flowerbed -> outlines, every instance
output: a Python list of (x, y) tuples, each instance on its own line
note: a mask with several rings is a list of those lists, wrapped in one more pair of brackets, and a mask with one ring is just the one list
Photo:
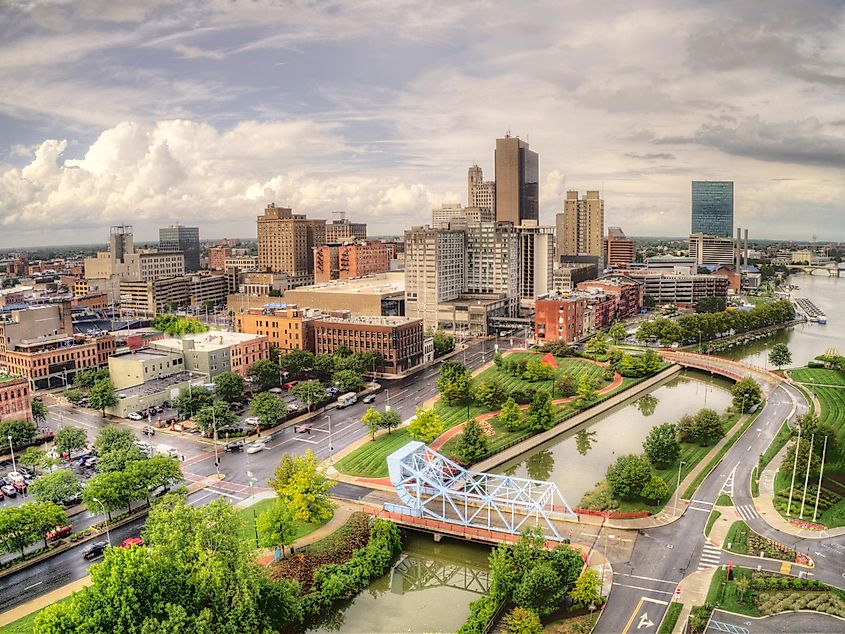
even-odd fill
[(580, 514), (594, 516), (603, 516), (609, 519), (635, 519), (648, 517), (652, 514), (647, 511), (634, 511), (628, 512), (606, 511), (588, 509), (574, 508), (575, 513)]
[(747, 538), (747, 546), (749, 554), (754, 554), (762, 551), (765, 557), (790, 562), (796, 562), (797, 553), (792, 549), (760, 535), (753, 531), (749, 531)]
[(800, 520), (790, 519), (789, 523), (800, 527), (807, 530), (818, 531), (823, 531), (827, 529), (827, 527), (820, 524), (816, 524)]

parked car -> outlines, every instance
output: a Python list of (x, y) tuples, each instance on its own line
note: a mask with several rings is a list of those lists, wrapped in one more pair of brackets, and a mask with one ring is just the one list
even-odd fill
[(155, 428), (152, 427), (148, 425), (147, 425), (142, 428), (142, 433), (145, 435), (150, 436), (154, 436), (156, 432)]
[(333, 396), (338, 395), (339, 391), (336, 387), (332, 386), (331, 386), (327, 388), (327, 392), (331, 395)]
[(3, 485), (0, 489), (5, 496), (11, 498), (15, 498), (17, 495), (17, 490), (14, 486), (8, 485)]
[(235, 452), (240, 452), (244, 450), (245, 442), (242, 440), (237, 440), (230, 442), (225, 445), (225, 451), (230, 453)]
[(95, 467), (97, 462), (97, 458), (95, 456), (91, 456), (91, 457), (86, 458), (84, 462), (84, 467), (89, 469)]
[(71, 523), (66, 525), (58, 525), (52, 530), (47, 532), (45, 536), (47, 540), (53, 540), (61, 538), (73, 533), (73, 528)]
[(103, 554), (105, 550), (108, 546), (107, 542), (99, 541), (101, 542), (96, 542), (85, 548), (82, 552), (83, 558), (87, 560), (95, 558)]
[(161, 444), (156, 447), (156, 452), (160, 455), (178, 459), (179, 457), (179, 452), (173, 447), (165, 444)]
[(373, 403), (376, 399), (376, 395), (374, 394), (370, 394), (362, 398), (362, 402), (366, 404)]
[(140, 413), (136, 412), (132, 412), (127, 415), (128, 420), (129, 419), (135, 421), (140, 421), (144, 418)]
[(258, 417), (252, 416), (247, 418), (242, 422), (246, 425), (255, 427), (259, 425), (260, 424), (260, 420)]
[(262, 441), (254, 442), (250, 444), (246, 450), (247, 454), (254, 454), (259, 452), (267, 448), (266, 442)]
[(67, 499), (62, 502), (62, 506), (67, 508), (81, 504), (82, 500), (81, 495), (77, 495)]
[(128, 548), (134, 546), (143, 546), (143, 539), (136, 537), (129, 537), (125, 539), (121, 544), (121, 548)]

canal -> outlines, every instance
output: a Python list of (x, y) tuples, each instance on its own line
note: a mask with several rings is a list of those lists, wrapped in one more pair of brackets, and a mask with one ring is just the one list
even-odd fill
[(694, 371), (684, 371), (650, 392), (628, 400), (611, 410), (594, 418), (587, 424), (552, 440), (493, 470), (494, 471), (533, 479), (554, 481), (567, 501), (574, 506), (578, 504), (584, 494), (602, 480), (608, 467), (621, 455), (642, 453), (642, 443), (651, 428), (665, 422), (677, 422), (683, 415), (696, 413), (700, 408), (709, 407), (722, 414), (731, 403), (730, 381)]
[(329, 622), (308, 632), (362, 632), (375, 633), (398, 632), (455, 632), (464, 623), (469, 614), (469, 603), (489, 592), (488, 571), (488, 557), (491, 549), (483, 545), (444, 538), (438, 545), (431, 535), (405, 531), (403, 535), (403, 548), (390, 573), (380, 578), (353, 599), (342, 604), (333, 612)]
[(792, 352), (793, 366), (801, 366), (831, 348), (837, 349), (841, 355), (845, 352), (845, 284), (845, 277), (829, 277), (826, 273), (813, 275), (794, 275), (789, 278), (790, 283), (800, 288), (792, 292), (795, 297), (806, 297), (813, 301), (827, 316), (827, 324), (805, 323), (780, 331), (762, 339), (732, 348), (719, 351), (718, 355), (743, 361), (768, 368), (768, 352), (775, 343), (786, 343)]

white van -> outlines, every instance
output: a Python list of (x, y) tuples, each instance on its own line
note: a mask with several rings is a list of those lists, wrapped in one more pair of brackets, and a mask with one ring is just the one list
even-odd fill
[(179, 455), (178, 451), (174, 447), (164, 444), (159, 444), (156, 448), (157, 454), (160, 455), (178, 459)]
[(349, 392), (338, 397), (336, 406), (338, 410), (339, 409), (352, 405), (357, 402), (357, 395), (353, 392)]

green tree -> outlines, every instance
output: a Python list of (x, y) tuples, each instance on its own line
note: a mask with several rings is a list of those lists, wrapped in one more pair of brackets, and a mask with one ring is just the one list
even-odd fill
[(429, 443), (442, 434), (445, 429), (444, 425), (439, 415), (432, 409), (417, 408), (415, 415), (408, 425), (408, 431), (412, 438), (419, 440), (425, 443)]
[(210, 405), (206, 406), (195, 414), (193, 420), (202, 432), (207, 435), (213, 435), (216, 428), (218, 437), (222, 430), (225, 430), (234, 426), (237, 419), (237, 415), (232, 410), (227, 402), (220, 400), (216, 400)]
[(564, 373), (559, 376), (555, 382), (555, 388), (558, 394), (562, 397), (569, 397), (574, 396), (577, 392), (577, 388), (574, 379), (570, 373)]
[(327, 478), (325, 470), (319, 468), (317, 458), (310, 449), (304, 456), (285, 454), (275, 471), (274, 476), (268, 483), (297, 519), (308, 522), (316, 522), (329, 519), (333, 513), (334, 505), (330, 500), (329, 492), (335, 483)]
[(0, 422), (0, 438), (8, 446), (8, 438), (11, 437), (13, 446), (15, 450), (19, 449), (31, 444), (35, 440), (36, 430), (35, 424), (32, 421), (24, 419), (10, 419)]
[(488, 449), (486, 436), (477, 421), (473, 419), (469, 421), (464, 425), (463, 430), (458, 440), (457, 451), (462, 460), (469, 464), (477, 461), (487, 454)]
[(501, 383), (494, 378), (480, 382), (473, 392), (473, 398), (489, 410), (495, 410), (500, 408), (506, 397), (506, 392)]
[(526, 364), (526, 368), (523, 374), (523, 379), (531, 382), (544, 380), (548, 380), (554, 376), (554, 368), (543, 362), (541, 357), (535, 356), (528, 360)]
[(601, 579), (597, 571), (591, 567), (586, 567), (579, 578), (578, 578), (569, 594), (570, 598), (575, 605), (584, 608), (592, 604), (598, 606), (601, 601), (601, 588), (602, 584)]
[(48, 413), (47, 407), (45, 405), (42, 400), (33, 399), (31, 403), (31, 412), (33, 419), (37, 426), (39, 426), (46, 422)]
[(749, 577), (745, 576), (746, 577), (740, 577), (735, 580), (734, 583), (735, 590), (737, 591), (739, 603), (744, 603), (747, 594), (750, 589), (751, 585), (751, 581)]
[(54, 438), (54, 447), (60, 453), (70, 453), (77, 450), (82, 449), (88, 445), (87, 433), (83, 428), (71, 426), (65, 426), (56, 431)]
[(103, 418), (105, 416), (105, 410), (110, 407), (117, 405), (118, 401), (113, 384), (109, 378), (97, 380), (89, 391), (88, 396), (89, 402), (92, 408), (100, 410)]
[(149, 459), (130, 462), (126, 465), (125, 473), (131, 488), (136, 494), (135, 498), (144, 497), (149, 504), (151, 492), (161, 486), (169, 488), (182, 479), (183, 477), (179, 463), (175, 459), (160, 455)]
[(523, 416), (519, 406), (513, 398), (509, 397), (505, 402), (498, 417), (499, 421), (510, 431), (515, 431), (522, 427), (523, 423)]
[(602, 355), (607, 353), (608, 347), (607, 339), (603, 332), (599, 331), (586, 343), (584, 348), (587, 353), (598, 355)]
[(783, 367), (792, 363), (792, 355), (786, 343), (777, 343), (772, 348), (769, 353), (768, 359), (770, 364), (774, 366), (779, 370)]
[(243, 395), (245, 384), (243, 377), (235, 372), (224, 372), (214, 377), (213, 381), (215, 388), (215, 393), (219, 398), (229, 402), (240, 401)]
[(261, 360), (252, 364), (246, 372), (253, 382), (260, 390), (265, 391), (280, 386), (280, 366), (269, 360)]
[(462, 364), (455, 362), (446, 362), (442, 364), (439, 376), (436, 383), (437, 388), (442, 397), (447, 401), (451, 403), (462, 401), (466, 401), (470, 395), (470, 371)]
[(106, 551), (103, 562), (90, 568), (92, 584), (61, 603), (53, 604), (39, 614), (35, 623), (34, 634), (131, 632), (138, 634), (185, 634), (259, 632), (263, 634), (280, 631), (301, 623), (302, 617), (298, 584), (285, 580), (271, 581), (265, 568), (254, 562), (254, 548), (240, 536), (241, 525), (237, 514), (229, 503), (216, 501), (196, 509), (177, 496), (167, 496), (152, 508), (143, 533), (145, 548), (113, 548)]
[(530, 609), (520, 607), (516, 607), (507, 614), (504, 620), (510, 634), (542, 634), (543, 627), (538, 614), (534, 611)]
[(697, 413), (695, 417), (694, 436), (702, 446), (707, 445), (722, 438), (725, 434), (724, 426), (722, 419), (717, 412), (708, 408), (704, 408)]
[(653, 474), (640, 491), (640, 496), (645, 499), (654, 501), (658, 503), (662, 500), (667, 500), (671, 493), (668, 485), (662, 478)]
[(250, 413), (259, 419), (260, 424), (262, 428), (270, 428), (274, 426), (287, 415), (287, 407), (284, 401), (274, 394), (267, 392), (263, 392), (256, 395), (251, 402), (249, 406)]
[(437, 330), (429, 330), (428, 335), (429, 336), (433, 337), (434, 348), (436, 357), (439, 357), (451, 352), (455, 349), (455, 336), (447, 335), (442, 329), (438, 328)]
[(717, 313), (725, 310), (725, 298), (712, 296), (703, 298), (698, 301), (695, 306), (695, 313)]
[[(810, 466), (809, 470), (811, 475), (818, 474), (821, 466), (821, 460), (819, 455), (815, 450), (815, 441), (812, 442), (814, 450), (810, 451), (811, 439), (802, 436), (800, 440), (800, 446), (797, 438), (788, 445), (786, 453), (780, 467), (781, 471), (790, 475), (794, 472), (797, 478), (806, 473), (808, 459), (810, 462)], [(797, 449), (798, 455), (796, 462), (795, 455)]]
[(577, 405), (580, 407), (584, 407), (594, 402), (598, 398), (598, 394), (594, 382), (589, 376), (585, 374), (580, 378), (577, 390)]
[(108, 370), (92, 368), (91, 369), (81, 370), (74, 375), (73, 385), (77, 388), (84, 389), (88, 389), (94, 386), (95, 383), (100, 380), (109, 378)]
[(18, 462), (30, 467), (36, 472), (41, 468), (45, 469), (49, 469), (60, 462), (50, 457), (45, 450), (32, 446), (27, 448), (23, 454), (17, 458)]
[(381, 414), (376, 410), (374, 406), (370, 406), (366, 411), (362, 418), (362, 423), (367, 425), (372, 437), (372, 440), (375, 441), (375, 436), (380, 426)]
[(734, 384), (731, 389), (733, 406), (738, 411), (747, 412), (763, 401), (762, 391), (758, 383), (750, 377), (746, 377)]
[(205, 407), (211, 404), (213, 397), (212, 393), (201, 387), (190, 387), (180, 389), (178, 396), (173, 400), (173, 404), (179, 416), (184, 419), (190, 418)]
[(650, 479), (652, 474), (650, 465), (647, 458), (630, 454), (619, 457), (606, 471), (606, 480), (614, 497), (625, 499), (632, 499), (639, 495), (644, 486)]
[(295, 349), (279, 357), (278, 363), (282, 370), (289, 373), (292, 378), (298, 378), (304, 375), (305, 372), (313, 368), (315, 363), (315, 355), (311, 352), (307, 350)]
[(98, 455), (101, 456), (114, 450), (123, 449), (133, 446), (135, 437), (132, 430), (113, 426), (109, 426), (100, 430), (95, 438), (94, 445)]
[(670, 465), (675, 464), (680, 454), (680, 444), (677, 438), (677, 433), (675, 424), (671, 423), (664, 423), (654, 427), (650, 430), (643, 443), (645, 455), (654, 466), (659, 469), (664, 469)]
[(297, 531), (296, 521), (290, 509), (280, 500), (276, 500), (270, 507), (259, 515), (256, 520), (256, 527), (259, 539), (258, 546), (265, 548), (283, 548), (290, 545), (296, 537)]
[(82, 492), (83, 503), (94, 516), (105, 510), (110, 522), (112, 512), (117, 511), (129, 506), (131, 501), (131, 485), (127, 476), (122, 470), (103, 473), (98, 473), (90, 479)]
[(363, 378), (360, 372), (351, 369), (336, 371), (332, 376), (332, 382), (341, 393), (352, 392), (357, 392), (360, 387), (363, 383)]
[(537, 431), (544, 431), (552, 428), (555, 424), (555, 416), (551, 396), (546, 390), (538, 390), (535, 394), (532, 402), (529, 408), (525, 419), (529, 429)]
[(498, 352), (496, 352), (493, 357), (493, 361), (494, 365), (497, 369), (502, 369), (504, 364), (504, 358), (502, 354)]
[(391, 429), (397, 428), (402, 422), (401, 417), (395, 409), (389, 409), (380, 413), (379, 426), (387, 429), (389, 434), (391, 433)]
[(29, 488), (29, 491), (37, 502), (51, 502), (57, 504), (62, 504), (65, 500), (69, 500), (79, 494), (81, 490), (81, 484), (79, 481), (69, 469), (60, 469), (52, 473), (44, 475), (32, 482)]
[(626, 329), (621, 323), (617, 322), (610, 329), (608, 333), (610, 337), (613, 341), (615, 346), (620, 341), (626, 339), (627, 335)]
[(663, 362), (660, 356), (653, 350), (648, 350), (640, 356), (640, 360), (641, 366), (645, 375), (650, 375), (656, 373), (662, 366)]
[(55, 503), (48, 501), (36, 501), (36, 502), (23, 504), (24, 515), (34, 536), (43, 539), (45, 548), (48, 544), (46, 534), (57, 527), (67, 525), (69, 521), (67, 513)]
[(23, 556), (25, 548), (35, 541), (38, 537), (29, 525), (26, 510), (21, 506), (0, 508), (0, 551), (10, 554), (19, 553)]
[(827, 439), (827, 452), (830, 456), (836, 448), (837, 442), (835, 429), (830, 425), (826, 423), (821, 423), (819, 418), (812, 413), (808, 412), (803, 415), (797, 417), (796, 422), (801, 431), (801, 435), (803, 439), (816, 438), (813, 444), (815, 453), (821, 454), (823, 450), (825, 439)]
[(290, 392), (300, 400), (307, 404), (309, 411), (313, 405), (321, 403), (328, 399), (329, 395), (324, 386), (318, 381), (307, 381), (296, 384)]

